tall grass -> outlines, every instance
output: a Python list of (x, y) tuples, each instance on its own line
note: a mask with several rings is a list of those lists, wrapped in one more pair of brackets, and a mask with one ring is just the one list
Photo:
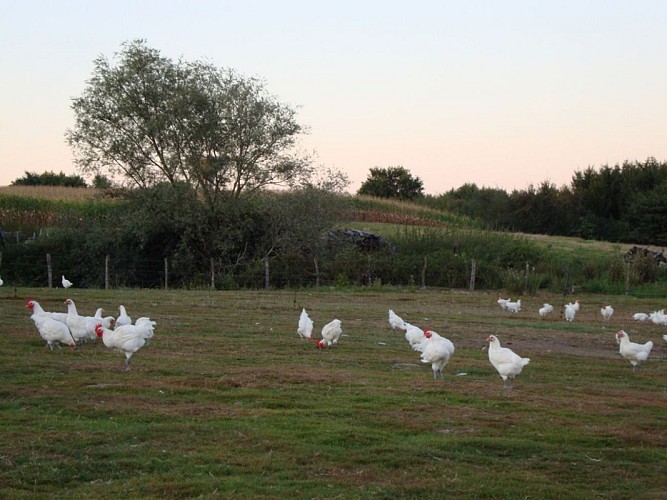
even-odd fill
[(0, 186), (0, 195), (4, 195), (33, 198), (42, 200), (63, 201), (84, 201), (93, 199), (101, 195), (101, 190), (94, 188), (81, 188), (58, 186), (23, 186), (17, 185), (15, 186)]

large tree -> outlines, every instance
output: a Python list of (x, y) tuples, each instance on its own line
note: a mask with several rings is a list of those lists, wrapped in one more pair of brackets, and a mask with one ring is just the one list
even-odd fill
[(296, 111), (267, 93), (263, 82), (201, 61), (190, 62), (168, 59), (140, 39), (124, 43), (114, 63), (102, 55), (95, 60), (93, 73), (80, 97), (73, 99), (72, 106), (76, 119), (74, 128), (67, 131), (66, 137), (75, 154), (75, 160), (83, 173), (119, 176), (129, 185), (146, 187), (165, 181), (172, 184), (186, 182), (202, 192), (210, 205), (214, 205), (222, 193), (235, 198), (271, 185), (297, 185), (310, 178), (313, 170), (308, 156), (296, 151), (298, 137), (306, 131), (296, 120)]
[(362, 184), (357, 194), (362, 194), (385, 198), (396, 198), (404, 200), (412, 200), (423, 196), (423, 183), (419, 177), (413, 177), (409, 171), (400, 165), (395, 167), (381, 168), (379, 167), (371, 168), (369, 176)]

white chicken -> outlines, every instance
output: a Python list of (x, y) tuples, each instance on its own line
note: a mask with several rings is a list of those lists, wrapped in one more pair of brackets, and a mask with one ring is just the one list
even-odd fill
[(453, 343), (448, 339), (437, 334), (426, 328), (424, 332), (426, 340), (420, 344), (421, 358), (421, 363), (430, 363), (432, 368), (434, 381), (439, 373), (441, 379), (443, 379), (443, 369), (448, 363), (455, 350)]
[(127, 313), (126, 309), (124, 305), (120, 305), (119, 308), (119, 314), (115, 322), (116, 328), (121, 327), (119, 326), (131, 325), (132, 323), (132, 319)]
[(541, 318), (545, 318), (548, 315), (552, 313), (554, 309), (552, 305), (545, 302), (541, 308), (539, 308), (538, 313)]
[(663, 340), (667, 342), (667, 335), (663, 335)]
[(28, 299), (26, 303), (27, 307), (31, 309), (35, 313), (42, 315), (46, 315), (52, 319), (59, 321), (66, 324), (67, 313), (63, 313), (51, 312), (44, 311), (40, 304), (36, 301), (32, 299)]
[(97, 320), (95, 325), (92, 330), (94, 334), (95, 332), (96, 325), (101, 323), (105, 328), (112, 328), (115, 324), (115, 319), (113, 316), (109, 316), (103, 317), (102, 314), (105, 310), (102, 308), (98, 308), (93, 318), (93, 319)]
[(653, 313), (649, 314), (649, 318), (654, 324), (663, 325), (667, 325), (667, 313), (666, 315), (663, 308), (662, 310), (651, 312)]
[(409, 323), (406, 323), (406, 332), (404, 336), (406, 340), (413, 348), (417, 344), (421, 343), (425, 338), (424, 331), (418, 327)]
[(490, 362), (498, 372), (503, 380), (503, 387), (507, 388), (511, 388), (515, 377), (520, 374), (523, 368), (530, 362), (530, 358), (522, 358), (508, 348), (501, 347), (499, 340), (496, 336), (491, 335), (486, 339), (489, 343), (488, 354)]
[(653, 346), (653, 342), (649, 340), (644, 344), (640, 344), (630, 341), (628, 334), (622, 330), (616, 333), (616, 340), (619, 345), (619, 354), (631, 363), (633, 367), (633, 371), (636, 371), (641, 365), (644, 362), (648, 359), (650, 352)]
[(394, 310), (389, 309), (388, 314), (388, 319), (390, 327), (395, 331), (396, 329), (404, 331), (407, 329), (404, 320), (393, 311)]
[(31, 318), (34, 322), (37, 329), (41, 337), (47, 342), (47, 346), (52, 350), (55, 343), (60, 349), (60, 343), (67, 345), (71, 348), (74, 348), (76, 344), (74, 339), (67, 325), (61, 322), (44, 315), (33, 314)]
[(67, 289), (73, 286), (73, 285), (74, 284), (63, 275), (61, 277), (61, 281), (63, 288)]
[(580, 308), (580, 304), (578, 300), (575, 300), (574, 304), (573, 305), (575, 309), (576, 312), (579, 312)]
[(507, 308), (507, 303), (511, 302), (511, 299), (509, 298), (505, 299), (499, 296), (497, 298), (497, 302), (503, 310), (506, 310)]
[(614, 308), (610, 305), (606, 305), (600, 309), (600, 312), (602, 317), (605, 322), (609, 322), (610, 319), (614, 312)]
[(36, 301), (29, 300), (26, 306), (34, 312), (31, 316), (40, 335), (47, 343), (46, 345), (52, 350), (55, 343), (60, 348), (60, 343), (73, 347), (76, 345), (69, 329), (66, 324), (53, 318), (41, 308)]
[[(66, 320), (66, 323), (73, 337), (77, 342), (93, 338), (91, 335), (91, 326), (89, 320), (93, 317), (82, 316), (78, 314), (75, 303), (72, 299), (66, 299), (65, 303), (68, 308), (68, 312)], [(94, 326), (93, 324), (92, 329), (94, 336)]]
[(342, 333), (341, 320), (335, 319), (324, 326), (321, 333), (322, 339), (317, 342), (317, 348), (323, 349), (337, 344), (340, 337)]
[(649, 315), (645, 313), (636, 313), (634, 314), (633, 315), (633, 319), (637, 321), (646, 321), (648, 318), (649, 320)]
[(297, 333), (300, 337), (300, 338), (310, 340), (312, 337), (313, 325), (313, 321), (309, 317), (304, 307), (300, 316), (298, 324)]
[(106, 347), (120, 351), (124, 353), (126, 358), (125, 371), (129, 371), (132, 359), (135, 353), (145, 345), (153, 336), (156, 322), (142, 316), (134, 325), (123, 325), (113, 330), (105, 328), (100, 324), (96, 326), (96, 334), (103, 342)]
[(519, 298), (518, 300), (514, 302), (510, 301), (506, 303), (506, 310), (507, 310), (514, 313), (518, 313), (521, 309), (521, 301)]
[[(418, 342), (412, 345), (412, 349), (416, 351), (422, 352), (426, 345), (432, 341), (445, 340), (451, 344), (449, 340), (430, 329), (428, 328), (423, 330), (423, 335), (422, 339)], [(453, 344), (451, 347), (453, 348)]]
[(0, 287), (4, 285), (4, 282), (0, 276)]
[(565, 318), (568, 322), (572, 322), (574, 319), (578, 310), (578, 306), (577, 305), (572, 303), (569, 303), (564, 305), (564, 310)]

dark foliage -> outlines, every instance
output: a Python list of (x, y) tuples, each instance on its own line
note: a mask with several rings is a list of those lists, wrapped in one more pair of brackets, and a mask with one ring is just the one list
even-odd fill
[(371, 168), (369, 176), (363, 183), (358, 191), (358, 194), (367, 195), (384, 198), (394, 198), (402, 200), (413, 200), (423, 196), (423, 183), (419, 177), (413, 177), (411, 173), (403, 167), (398, 166), (396, 167), (381, 168), (379, 167)]
[(24, 176), (16, 179), (10, 185), (23, 186), (53, 186), (76, 187), (88, 187), (85, 179), (77, 175), (67, 175), (61, 171), (59, 174), (49, 171), (39, 174), (35, 172), (30, 172), (26, 171)]
[(667, 244), (667, 162), (659, 163), (653, 157), (643, 162), (627, 162), (611, 167), (605, 165), (597, 170), (591, 167), (574, 175), (570, 186), (557, 187), (549, 182), (544, 182), (537, 188), (531, 185), (525, 190), (516, 190), (509, 194), (500, 189), (480, 188), (473, 184), (468, 184), (437, 197), (429, 197), (424, 201), (431, 206), (482, 220), (491, 228), (500, 228), (530, 233), (571, 236), (608, 241), (629, 242), (662, 245)]

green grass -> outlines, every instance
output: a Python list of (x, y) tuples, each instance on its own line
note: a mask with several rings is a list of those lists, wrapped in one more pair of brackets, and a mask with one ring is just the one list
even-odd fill
[[(0, 415), (4, 427), (0, 450), (0, 495), (4, 498), (111, 497), (416, 498), (474, 497), (481, 498), (658, 498), (667, 489), (667, 414), (664, 327), (633, 322), (630, 314), (664, 307), (654, 300), (626, 297), (578, 296), (583, 308), (573, 324), (558, 318), (562, 297), (550, 295), (523, 298), (524, 310), (516, 315), (499, 311), (494, 294), (390, 289), (347, 292), (331, 290), (216, 292), (201, 291), (0, 289), (2, 349), (0, 353)], [(111, 314), (122, 302), (134, 317), (147, 315), (159, 322), (153, 342), (136, 355), (131, 372), (121, 372), (124, 358), (99, 344), (49, 352), (30, 321), (24, 299), (34, 297), (48, 310), (64, 310), (66, 294), (74, 299), (80, 312), (88, 315), (101, 305)], [(451, 339), (458, 349), (445, 370), (445, 381), (433, 381), (431, 370), (387, 324), (388, 307), (414, 324), (430, 327)], [(505, 390), (481, 348), (490, 333), (531, 361), (511, 390)], [(342, 320), (345, 335), (336, 348), (322, 351), (296, 337), (296, 325), (301, 307), (306, 307), (318, 328), (335, 317)], [(656, 345), (647, 364), (635, 373), (619, 355), (612, 335), (622, 327), (637, 341), (652, 339)], [(596, 311), (610, 300), (617, 312), (605, 327)], [(553, 317), (541, 321), (535, 311), (546, 300), (557, 306)]]

